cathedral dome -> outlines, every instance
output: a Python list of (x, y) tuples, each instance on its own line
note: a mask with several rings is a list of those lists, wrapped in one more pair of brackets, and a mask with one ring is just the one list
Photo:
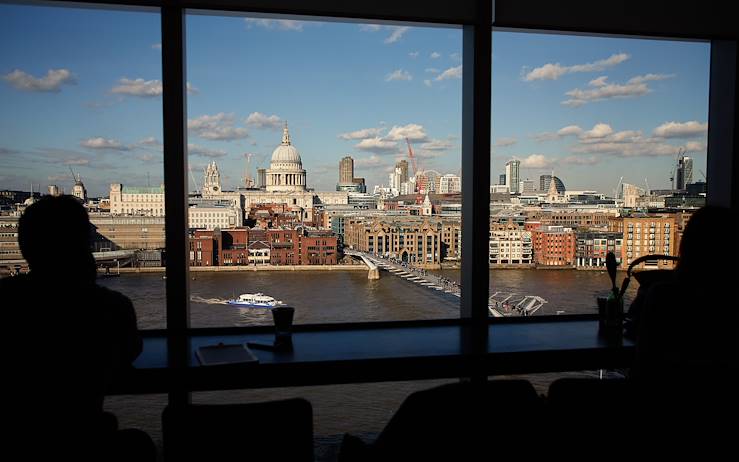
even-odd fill
[(271, 163), (287, 163), (302, 164), (302, 162), (298, 151), (291, 143), (287, 125), (285, 125), (283, 132), (282, 143), (272, 152)]

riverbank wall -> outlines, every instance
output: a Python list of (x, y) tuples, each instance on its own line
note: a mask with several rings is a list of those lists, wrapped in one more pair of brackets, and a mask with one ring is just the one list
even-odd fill
[[(363, 265), (300, 265), (278, 266), (267, 265), (251, 266), (193, 266), (189, 268), (189, 272), (235, 272), (274, 271), (278, 272), (293, 271), (366, 271), (369, 269)], [(165, 273), (166, 267), (142, 267), (140, 268), (120, 268), (120, 273)], [(105, 274), (104, 271), (99, 271), (99, 274)], [(118, 273), (117, 268), (113, 272)]]

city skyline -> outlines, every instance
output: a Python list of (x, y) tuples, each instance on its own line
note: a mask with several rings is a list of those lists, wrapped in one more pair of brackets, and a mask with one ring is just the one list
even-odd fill
[[(280, 142), (280, 128), (286, 120), (307, 172), (308, 187), (330, 191), (336, 187), (338, 160), (351, 155), (356, 177), (365, 177), (368, 188), (385, 183), (397, 160), (407, 159), (406, 136), (411, 142), (421, 168), (459, 175), (461, 123), (461, 29), (189, 15), (188, 20), (188, 116), (191, 170), (197, 179), (209, 161), (216, 160), (224, 171), (224, 188), (241, 186), (248, 152), (254, 178), (256, 166), (266, 167), (271, 153)], [(704, 43), (498, 32), (493, 35), (493, 121), (491, 183), (495, 183), (507, 160), (521, 160), (520, 180), (534, 180), (553, 171), (572, 189), (595, 189), (609, 195), (622, 175), (625, 182), (642, 185), (646, 177), (653, 189), (667, 189), (679, 146), (694, 160), (694, 181), (705, 168), (709, 45)], [(158, 185), (162, 179), (160, 16), (151, 13), (3, 5), (0, 36), (6, 45), (0, 53), (0, 97), (9, 103), (0, 108), (0, 152), (4, 168), (0, 178), (0, 188), (27, 190), (31, 184), (56, 184), (68, 191), (73, 185), (69, 167), (81, 176), (92, 196), (104, 196), (111, 183), (123, 182), (132, 186)], [(633, 168), (634, 159), (639, 161), (638, 174)]]

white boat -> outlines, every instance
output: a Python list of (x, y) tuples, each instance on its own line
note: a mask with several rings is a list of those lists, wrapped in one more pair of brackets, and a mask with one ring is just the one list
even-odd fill
[(248, 308), (271, 308), (282, 305), (282, 302), (262, 293), (256, 293), (252, 294), (242, 294), (237, 298), (226, 301), (230, 305)]

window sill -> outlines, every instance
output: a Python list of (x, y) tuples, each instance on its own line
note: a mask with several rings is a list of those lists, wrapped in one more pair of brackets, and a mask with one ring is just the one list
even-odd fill
[[(168, 368), (166, 335), (163, 331), (145, 332), (144, 351), (135, 364), (136, 368), (115, 382), (112, 394), (158, 393), (179, 390), (194, 391), (355, 383), (531, 373), (626, 367), (630, 364), (634, 353), (634, 343), (626, 339), (610, 340), (598, 334), (598, 321), (591, 316), (566, 317), (560, 316), (510, 320), (492, 321), (488, 327), (487, 347), (480, 353), (473, 352), (468, 339), (471, 327), (462, 320), (424, 321), (307, 326), (296, 326), (293, 336), (294, 350), (290, 352), (253, 351), (259, 358), (259, 364), (216, 366), (200, 366), (193, 352), (187, 369)], [(188, 337), (191, 351), (205, 345), (252, 342), (270, 343), (273, 339), (272, 327), (256, 328), (192, 329)]]

